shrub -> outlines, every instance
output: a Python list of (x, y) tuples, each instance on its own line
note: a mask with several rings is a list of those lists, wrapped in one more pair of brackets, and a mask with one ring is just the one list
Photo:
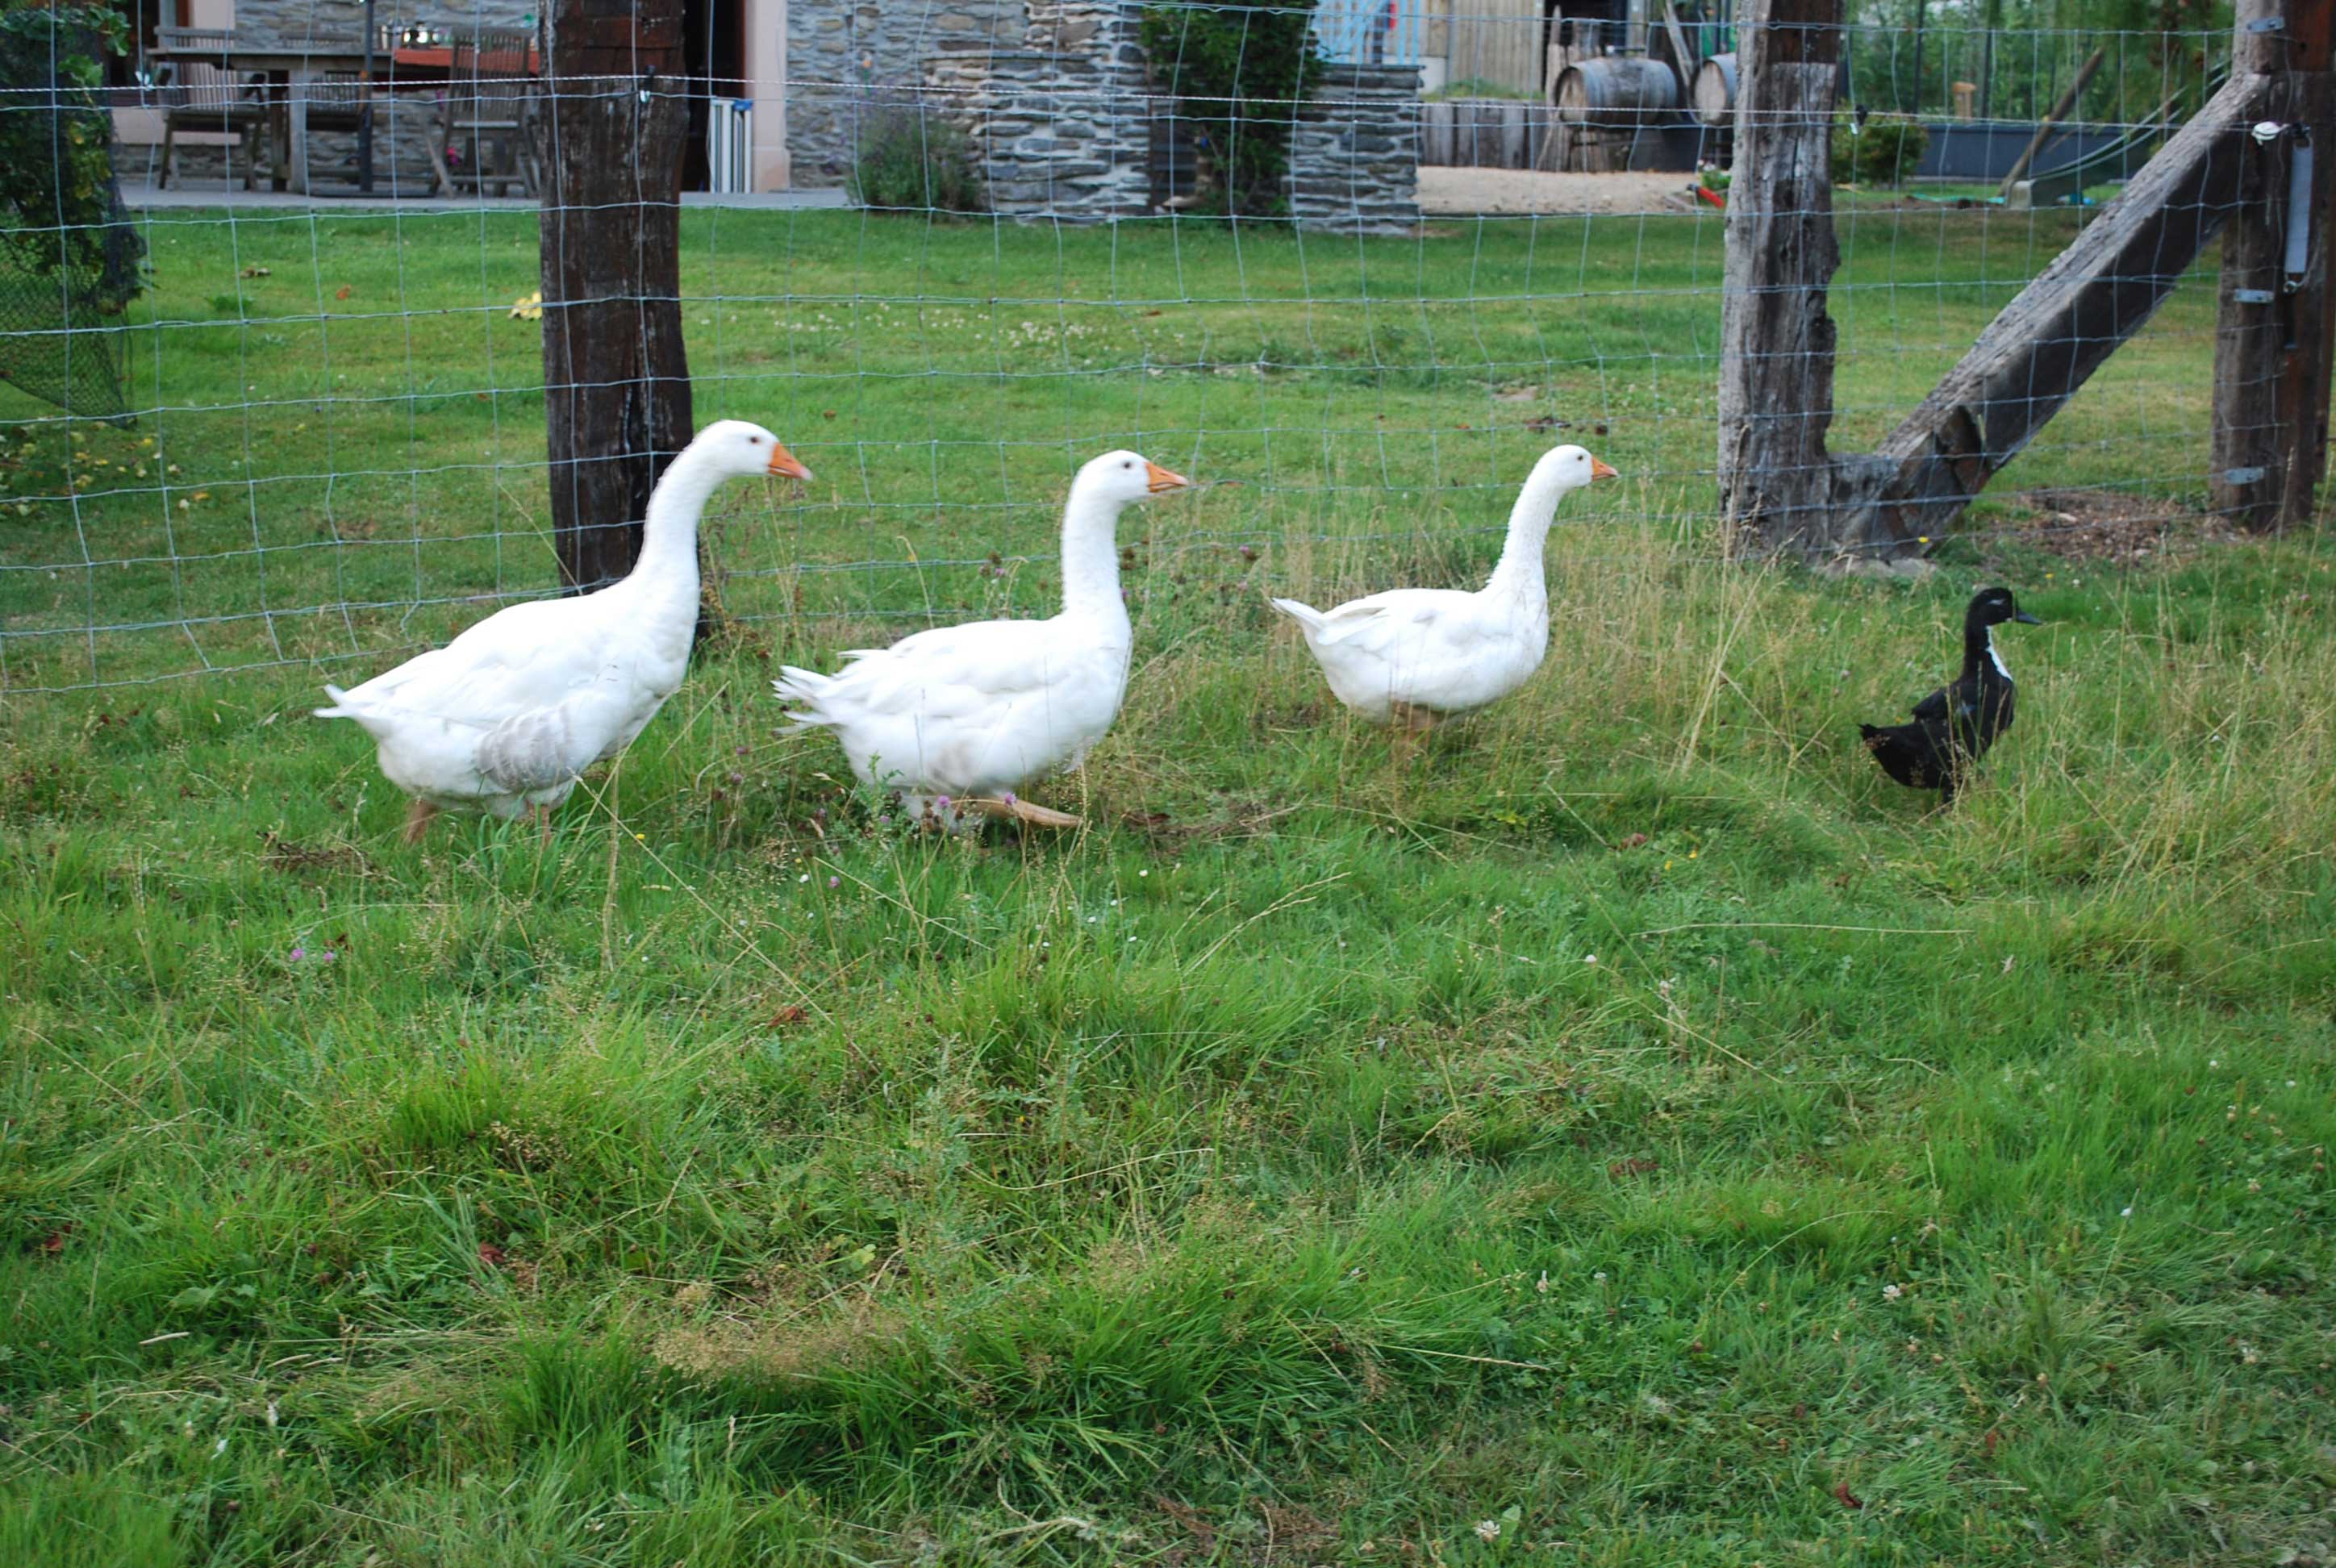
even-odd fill
[(893, 105), (878, 108), (861, 122), (848, 190), (854, 201), (868, 207), (972, 213), (984, 210), (985, 201), (969, 135), (957, 123), (909, 106)]
[(111, 154), (112, 118), (102, 101), (103, 57), (123, 54), (129, 38), (122, 15), (106, 5), (54, 4), (0, 7), (0, 82), (12, 99), (0, 112), (0, 210), (8, 219), (0, 242), (14, 267), (28, 275), (52, 279), (61, 267), (72, 273), (75, 304), (108, 316), (119, 315), (143, 288), (143, 244), (131, 226), (120, 220)]
[(1831, 176), (1834, 184), (1884, 188), (1901, 186), (1914, 174), (1927, 144), (1927, 131), (1913, 117), (1895, 114), (1869, 114), (1861, 126), (1852, 115), (1844, 112), (1835, 116), (1830, 145)]
[(1142, 15), (1139, 36), (1165, 92), (1181, 100), (1176, 112), (1195, 123), (1202, 159), (1213, 181), (1204, 209), (1251, 216), (1286, 212), (1290, 138), (1296, 108), (1309, 97), (1323, 66), (1311, 37), (1315, 0), (1297, 0), (1269, 10), (1239, 5), (1147, 5)]

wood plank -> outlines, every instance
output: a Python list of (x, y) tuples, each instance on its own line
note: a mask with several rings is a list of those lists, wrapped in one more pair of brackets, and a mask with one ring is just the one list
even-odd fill
[(1455, 105), (1449, 102), (1422, 103), (1422, 161), (1432, 166), (1449, 166), (1453, 165)]
[(1528, 166), (1528, 104), (1522, 102), (1512, 102), (1503, 104), (1498, 150), (1498, 167), (1504, 170), (1522, 170)]

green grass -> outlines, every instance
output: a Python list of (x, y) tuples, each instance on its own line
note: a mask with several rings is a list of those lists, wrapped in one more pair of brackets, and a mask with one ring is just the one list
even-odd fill
[[(2108, 569), (1975, 537), (1932, 584), (1832, 582), (1717, 563), (1706, 511), (1717, 229), (1655, 221), (1491, 225), (1387, 244), (900, 226), (839, 215), (691, 215), (688, 268), (700, 414), (761, 417), (822, 472), (810, 502), (743, 494), (711, 541), (731, 609), (761, 614), (715, 648), (618, 770), (570, 801), (553, 836), (459, 822), (413, 851), (360, 736), (304, 717), (324, 673), (372, 667), (478, 606), (230, 622), (197, 631), (211, 661), (343, 660), (9, 699), (0, 741), (1, 1563), (2302, 1563), (2325, 1555), (2335, 1478), (2330, 1300), (2336, 553), (2316, 538)], [(291, 400), (244, 444), (240, 410), (191, 408), (81, 443), (82, 462), (179, 463), (167, 511), (111, 477), (61, 504), (53, 431), (14, 470), (0, 603), (9, 630), (191, 612), (271, 606), (542, 586), (540, 362), (507, 304), (531, 287), (531, 233), (479, 219), (320, 220), (321, 326), (306, 220), (158, 232), (162, 316), (241, 283), (261, 319), (152, 337), (164, 401)], [(832, 742), (774, 739), (767, 663), (891, 634), (910, 612), (1046, 602), (1047, 566), (971, 564), (1043, 550), (1066, 463), (1117, 439), (1230, 488), (1153, 506), (1128, 528), (1139, 652), (1126, 714), (1083, 776), (1037, 792), (1094, 823), (1083, 834), (942, 842), (903, 833), (846, 787)], [(1553, 657), (1525, 692), (1402, 762), (1338, 711), (1260, 599), (1477, 572), (1540, 414), (1609, 425), (1591, 443), (1640, 483), (1581, 498), (1552, 540)], [(1852, 214), (1842, 395), (1854, 432), (1885, 424), (2054, 244), (2053, 216)], [(2209, 304), (2186, 294), (2052, 428), (2006, 484), (2117, 480), (2178, 501), (2199, 485)], [(1951, 814), (1883, 781), (1854, 740), (1944, 673), (1963, 595), (2000, 577), (2049, 623), (2006, 636), (2021, 720)], [(193, 659), (183, 634), (98, 638), (100, 679), (175, 675)], [(17, 687), (90, 678), (88, 638), (6, 644)], [(104, 561), (176, 546), (180, 583), (138, 566), (54, 567), (83, 541)], [(345, 302), (443, 317), (345, 321)]]

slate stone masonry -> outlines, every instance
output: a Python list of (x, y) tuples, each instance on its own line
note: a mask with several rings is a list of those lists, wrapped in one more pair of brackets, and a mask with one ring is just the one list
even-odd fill
[(1299, 116), (1290, 145), (1290, 206), (1300, 226), (1368, 233), (1404, 232), (1416, 226), (1421, 217), (1416, 200), (1420, 143), (1420, 71), (1416, 65), (1390, 66), (1338, 65), (1328, 69)]
[[(992, 211), (1084, 223), (1152, 212), (1151, 133), (1153, 114), (1170, 104), (1153, 90), (1138, 34), (1139, 0), (944, 0), (914, 7), (858, 0), (791, 0), (788, 144), (798, 185), (841, 185), (848, 178), (860, 122), (877, 104), (907, 102), (964, 126), (979, 159)], [(1331, 66), (1300, 116), (1291, 141), (1290, 211), (1302, 226), (1372, 233), (1399, 232), (1416, 225), (1419, 70), (1414, 66)]]

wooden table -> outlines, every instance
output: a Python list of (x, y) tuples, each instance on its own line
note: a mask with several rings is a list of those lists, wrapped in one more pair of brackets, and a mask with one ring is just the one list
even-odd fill
[[(385, 38), (369, 56), (360, 35), (313, 35), (305, 39), (237, 38), (224, 52), (209, 49), (184, 52), (185, 58), (223, 63), (236, 74), (259, 76), (268, 82), (272, 138), (278, 151), (270, 180), (277, 190), (289, 188), (299, 194), (308, 194), (308, 109), (315, 84), (338, 74), (364, 79), (369, 64), (375, 75), (365, 84), (376, 92), (442, 84), (452, 75), (452, 45), (394, 45)], [(537, 65), (536, 50), (529, 50), (529, 65)], [(170, 57), (173, 51), (157, 50), (158, 57)], [(360, 167), (360, 185), (370, 170)]]

